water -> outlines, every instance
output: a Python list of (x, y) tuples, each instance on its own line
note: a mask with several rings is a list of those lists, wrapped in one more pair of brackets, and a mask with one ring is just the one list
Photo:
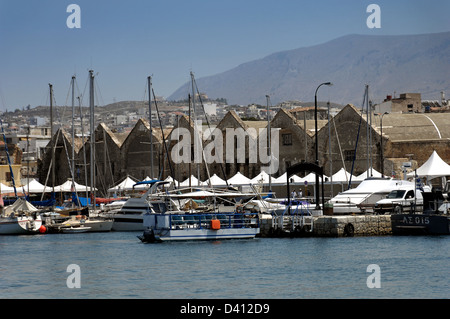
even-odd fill
[[(316, 238), (235, 240), (211, 242), (192, 242), (149, 244), (142, 244), (136, 237), (141, 232), (107, 232), (109, 233), (52, 234), (29, 236), (0, 236), (0, 298), (161, 298), (165, 299), (240, 298), (250, 299), (337, 298), (450, 298), (449, 276), (450, 246), (450, 236), (395, 237)], [(380, 266), (380, 278), (381, 288), (367, 288), (367, 278), (373, 274), (366, 269), (371, 263)], [(66, 270), (71, 263), (80, 266), (80, 288), (68, 288), (66, 279), (73, 274)]]

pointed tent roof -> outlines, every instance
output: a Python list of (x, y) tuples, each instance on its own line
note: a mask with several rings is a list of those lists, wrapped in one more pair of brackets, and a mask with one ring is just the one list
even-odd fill
[(136, 184), (136, 181), (129, 176), (127, 176), (122, 182), (113, 187), (108, 189), (109, 192), (113, 192), (117, 190), (121, 190), (121, 191), (125, 190), (129, 190), (133, 189), (133, 185)]
[[(365, 171), (365, 172), (353, 178), (352, 177), (352, 181), (362, 181), (367, 178), (367, 171)], [(371, 172), (372, 173), (371, 177), (382, 177), (382, 174), (374, 169), (373, 168), (370, 172), (369, 170), (369, 176)]]
[[(450, 176), (450, 165), (443, 161), (436, 151), (434, 151), (429, 158), (422, 166), (417, 169), (417, 176), (421, 177), (425, 177), (428, 179), (432, 179), (437, 177)], [(409, 177), (415, 176), (415, 172), (411, 172), (406, 175)]]
[[(14, 192), (14, 188), (6, 185), (2, 183), (0, 183), (1, 193), (12, 193)], [(17, 187), (16, 188), (17, 190)]]
[(188, 178), (182, 182), (180, 184), (181, 187), (189, 187), (189, 180), (190, 178), (191, 184), (192, 187), (198, 186), (202, 186), (205, 185), (204, 182), (200, 181), (193, 175), (190, 176), (192, 177)]
[(51, 192), (52, 191), (52, 187), (43, 185), (44, 184), (39, 183), (36, 179), (32, 179), (29, 183), (20, 187), (24, 192), (35, 193)]
[[(306, 182), (305, 181), (309, 184), (315, 184), (316, 180), (315, 181), (316, 175), (314, 172), (311, 172), (303, 178), (301, 180), (302, 182)], [(324, 182), (326, 177), (327, 179), (327, 176), (325, 175), (323, 175)], [(319, 183), (320, 181), (320, 176), (319, 178)], [(334, 183), (334, 180), (333, 181)]]
[(352, 175), (343, 168), (342, 168), (332, 176), (333, 183), (336, 182), (348, 182), (350, 179), (350, 177), (352, 181), (354, 181), (356, 177)]
[(247, 185), (251, 183), (251, 180), (238, 171), (234, 176), (227, 180), (229, 184), (234, 185)]
[[(279, 177), (272, 180), (272, 184), (279, 184), (286, 185), (287, 183), (287, 174), (286, 172), (280, 176)], [(294, 174), (289, 179), (290, 184), (301, 183), (303, 183), (303, 180), (298, 176)]]
[[(227, 184), (227, 182), (215, 174), (210, 178), (211, 184), (213, 186), (226, 186)], [(208, 184), (208, 180), (206, 180), (202, 183), (207, 185)]]
[[(66, 182), (58, 186), (55, 186), (55, 192), (70, 192), (74, 191), (72, 188), (72, 180), (70, 179), (69, 178)], [(89, 192), (90, 190), (91, 192), (91, 187), (79, 184), (75, 182), (74, 183), (75, 191), (78, 192), (82, 192), (86, 191), (86, 186)]]
[(251, 178), (250, 183), (255, 184), (256, 184), (262, 181), (263, 184), (268, 184), (269, 182), (269, 177), (268, 173), (267, 173), (263, 170), (262, 169), (261, 173), (256, 176), (252, 179)]

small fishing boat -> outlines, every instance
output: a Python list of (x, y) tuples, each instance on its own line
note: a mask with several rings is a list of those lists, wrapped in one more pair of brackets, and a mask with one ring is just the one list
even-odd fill
[(61, 232), (66, 233), (81, 233), (90, 231), (91, 227), (80, 226), (74, 227), (70, 226), (72, 227), (65, 227), (61, 228)]

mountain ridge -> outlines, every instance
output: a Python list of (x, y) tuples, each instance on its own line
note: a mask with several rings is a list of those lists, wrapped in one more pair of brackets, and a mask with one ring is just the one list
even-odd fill
[[(331, 81), (335, 85), (329, 92), (329, 98), (335, 102), (342, 104), (352, 103), (358, 106), (362, 101), (365, 83), (369, 85), (371, 98), (380, 101), (387, 95), (415, 92), (420, 93), (427, 99), (439, 99), (439, 93), (450, 89), (450, 80), (447, 75), (450, 74), (450, 32), (409, 35), (372, 35), (350, 34), (316, 45), (272, 53), (262, 58), (240, 64), (232, 69), (213, 75), (196, 79), (199, 90), (212, 98), (224, 97), (231, 104), (247, 104), (254, 103), (265, 104), (266, 94), (270, 95), (272, 103), (290, 100), (310, 101), (314, 99), (314, 91), (320, 83)], [(184, 98), (189, 90), (190, 83), (186, 83), (174, 92), (168, 99), (173, 100)]]

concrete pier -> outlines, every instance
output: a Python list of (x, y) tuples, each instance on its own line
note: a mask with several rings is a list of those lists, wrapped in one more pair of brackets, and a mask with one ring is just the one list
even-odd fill
[(281, 228), (279, 223), (273, 221), (275, 220), (267, 217), (261, 219), (260, 224), (262, 237), (339, 237), (366, 236), (383, 236), (392, 234), (391, 215), (347, 215), (345, 216), (314, 216), (312, 226), (305, 229), (298, 229), (294, 230), (289, 222), (290, 216), (283, 217), (288, 220), (284, 224), (284, 228)]

